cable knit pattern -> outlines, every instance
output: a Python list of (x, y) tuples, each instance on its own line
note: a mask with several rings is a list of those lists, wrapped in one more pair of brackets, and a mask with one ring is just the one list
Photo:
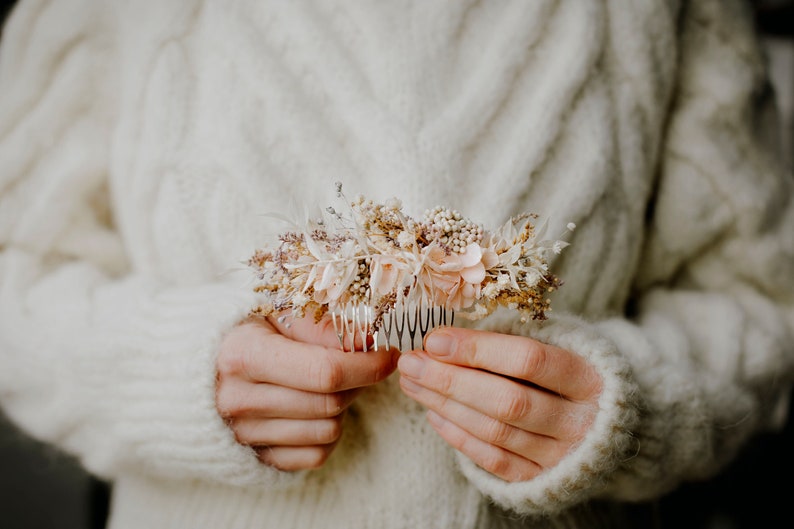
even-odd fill
[[(162, 1), (21, 0), (3, 31), (0, 59), (0, 397), (4, 412), (31, 434), (79, 457), (88, 469), (115, 482), (110, 528), (408, 528), (615, 527), (610, 501), (654, 498), (682, 482), (714, 475), (757, 431), (779, 425), (793, 376), (794, 292), (794, 210), (791, 180), (779, 170), (758, 138), (755, 120), (770, 102), (749, 14), (739, 0), (581, 2), (577, 0), (421, 2), (417, 1)], [(395, 376), (363, 392), (349, 412), (343, 438), (327, 464), (315, 471), (286, 474), (260, 464), (252, 451), (238, 444), (214, 407), (216, 353), (222, 337), (251, 307), (250, 283), (240, 261), (283, 228), (261, 213), (301, 214), (331, 202), (335, 181), (379, 201), (398, 196), (411, 216), (443, 203), (491, 227), (524, 210), (548, 217), (551, 234), (577, 223), (571, 246), (551, 264), (566, 283), (554, 296), (551, 319), (522, 325), (506, 310), (478, 323), (481, 328), (530, 336), (587, 357), (604, 379), (596, 420), (584, 439), (557, 466), (524, 483), (505, 483), (448, 447), (425, 421), (423, 409), (401, 393)]]

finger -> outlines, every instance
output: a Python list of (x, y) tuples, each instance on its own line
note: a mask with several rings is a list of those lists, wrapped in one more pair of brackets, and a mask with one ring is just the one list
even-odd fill
[(259, 459), (264, 463), (280, 470), (287, 471), (295, 471), (320, 468), (323, 465), (335, 447), (335, 443), (328, 445), (324, 445), (300, 447), (278, 446), (265, 447), (257, 448), (256, 451)]
[(572, 444), (546, 436), (529, 432), (500, 421), (453, 400), (447, 399), (440, 395), (414, 383), (410, 379), (402, 378), (400, 382), (402, 388), (407, 394), (439, 415), (486, 443), (493, 444), (533, 461), (545, 468), (555, 465), (565, 454)]
[[(268, 317), (268, 321), (280, 334), (297, 341), (321, 345), (332, 348), (339, 348), (346, 351), (363, 350), (365, 341), (369, 347), (372, 342), (372, 337), (358, 332), (344, 333), (341, 319), (337, 319), (337, 326), (334, 325), (333, 318), (327, 314), (318, 320), (309, 315), (297, 318), (288, 313), (276, 317)], [(351, 347), (351, 336), (354, 340)]]
[(266, 383), (255, 383), (236, 380), (219, 386), (216, 400), (218, 409), (224, 418), (279, 418), (312, 419), (334, 417), (343, 412), (352, 402), (361, 389), (355, 389), (331, 393), (314, 393)]
[(310, 446), (331, 444), (338, 440), (342, 432), (342, 423), (341, 416), (333, 418), (309, 420), (297, 419), (255, 419), (251, 418), (238, 420), (231, 425), (238, 441), (242, 444), (254, 446)]
[(405, 353), (399, 361), (399, 367), (401, 374), (445, 399), (454, 400), (496, 419), (524, 430), (563, 440), (578, 439), (585, 433), (596, 407), (588, 403), (573, 402), (554, 394), (531, 387), (490, 372), (438, 362), (423, 354)]
[(429, 334), (425, 341), (425, 349), (434, 358), (444, 362), (478, 368), (530, 382), (573, 400), (594, 400), (600, 393), (602, 385), (600, 377), (592, 366), (582, 357), (564, 349), (529, 338), (461, 328), (442, 327)]
[(481, 440), (430, 410), (427, 414), (428, 421), (437, 433), (449, 444), (454, 448), (465, 455), (481, 468), (509, 482), (527, 481), (535, 477), (543, 470), (541, 466), (534, 462), (504, 449)]
[(235, 333), (227, 338), (226, 347), (235, 351), (218, 360), (218, 370), (222, 378), (238, 376), (254, 382), (266, 382), (311, 392), (331, 393), (373, 384), (385, 378), (394, 370), (399, 353), (396, 349), (380, 349), (368, 352), (346, 353), (336, 347), (332, 348), (319, 345), (297, 342), (278, 333), (268, 324), (245, 324)]

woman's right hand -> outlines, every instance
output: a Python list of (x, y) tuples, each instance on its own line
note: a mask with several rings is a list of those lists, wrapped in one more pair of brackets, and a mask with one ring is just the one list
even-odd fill
[(249, 318), (230, 331), (222, 342), (216, 365), (218, 376), (216, 398), (216, 408), (232, 429), (238, 441), (255, 449), (261, 461), (278, 469), (288, 471), (316, 468), (324, 464), (341, 435), (343, 413), (362, 388), (383, 380), (395, 369), (399, 355), (397, 349), (362, 352), (343, 352), (330, 320), (327, 316), (317, 324), (311, 317), (286, 319), (290, 325), (271, 318)]

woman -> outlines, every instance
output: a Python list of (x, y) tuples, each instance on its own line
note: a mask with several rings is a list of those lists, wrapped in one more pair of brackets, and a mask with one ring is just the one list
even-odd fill
[[(749, 11), (740, 1), (636, 4), (632, 2), (288, 3), (30, 1), (17, 5), (4, 31), (0, 61), (0, 250), (0, 383), (3, 410), (26, 431), (79, 457), (87, 469), (114, 483), (109, 527), (614, 527), (623, 519), (619, 504), (659, 497), (682, 482), (714, 475), (759, 431), (781, 424), (791, 381), (794, 255), (792, 189), (758, 135), (770, 101)], [(500, 311), (470, 328), (443, 328), (430, 333), (420, 350), (344, 353), (329, 321), (248, 318), (257, 300), (241, 262), (284, 227), (261, 214), (330, 203), (335, 182), (379, 201), (397, 196), (412, 215), (443, 203), (490, 227), (526, 211), (548, 220), (551, 234), (572, 222), (578, 226), (568, 248), (550, 265), (565, 284), (554, 295), (548, 321), (524, 323), (512, 311)]]

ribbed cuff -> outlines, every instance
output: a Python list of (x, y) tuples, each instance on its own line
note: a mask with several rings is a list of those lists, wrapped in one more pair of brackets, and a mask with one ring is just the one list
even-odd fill
[[(644, 501), (668, 492), (685, 479), (705, 479), (736, 454), (744, 440), (763, 417), (755, 397), (740, 385), (726, 381), (722, 375), (711, 373), (685, 355), (689, 343), (680, 339), (680, 331), (664, 318), (656, 318), (648, 329), (621, 319), (609, 320), (598, 323), (598, 330), (613, 341), (621, 350), (630, 351), (636, 384), (642, 389), (644, 407), (640, 424), (634, 429), (638, 448), (635, 454), (612, 475), (603, 493), (617, 500)], [(724, 402), (731, 402), (730, 410), (723, 407)]]

